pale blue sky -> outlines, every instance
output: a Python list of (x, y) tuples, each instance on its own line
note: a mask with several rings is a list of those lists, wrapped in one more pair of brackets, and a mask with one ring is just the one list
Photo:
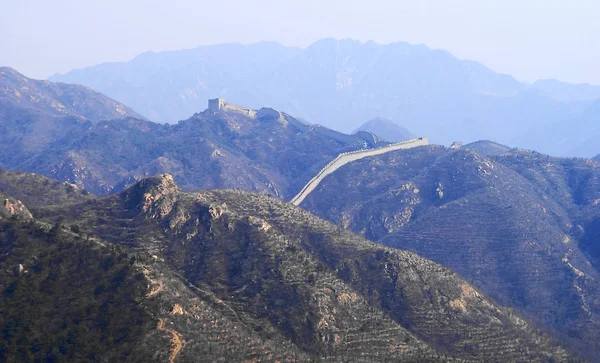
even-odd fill
[(600, 84), (600, 47), (597, 42), (600, 32), (600, 1), (594, 0), (303, 0), (168, 0), (0, 0), (0, 65), (11, 66), (31, 77), (44, 78), (54, 73), (104, 62), (129, 60), (141, 52), (180, 49), (224, 42), (250, 43), (262, 40), (274, 40), (283, 44), (304, 47), (321, 38), (328, 37), (373, 40), (382, 43), (405, 41), (446, 49), (458, 57), (479, 61), (497, 71), (512, 74), (521, 80), (530, 81), (540, 78), (555, 78), (567, 81)]

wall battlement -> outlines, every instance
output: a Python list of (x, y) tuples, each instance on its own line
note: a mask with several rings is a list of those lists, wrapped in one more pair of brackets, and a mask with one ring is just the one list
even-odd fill
[(232, 111), (242, 113), (251, 117), (255, 117), (258, 111), (254, 109), (246, 108), (230, 103), (226, 102), (223, 98), (216, 98), (214, 99), (208, 99), (208, 110), (213, 112), (224, 111)]

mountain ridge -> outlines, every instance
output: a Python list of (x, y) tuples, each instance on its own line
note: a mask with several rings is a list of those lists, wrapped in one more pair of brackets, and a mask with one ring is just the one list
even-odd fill
[[(497, 73), (477, 62), (459, 59), (448, 52), (403, 42), (380, 44), (371, 41), (363, 43), (349, 39), (338, 40), (330, 38), (317, 41), (304, 49), (288, 48), (281, 45), (261, 48), (256, 45), (223, 44), (220, 48), (203, 47), (165, 54), (153, 53), (137, 59), (134, 67), (132, 62), (97, 66), (50, 78), (56, 80), (87, 84), (141, 110), (151, 119), (172, 122), (183, 119), (198, 111), (206, 98), (216, 97), (226, 98), (234, 103), (253, 106), (266, 105), (339, 131), (349, 132), (375, 116), (402, 121), (403, 125), (416, 134), (429, 136), (433, 142), (448, 144), (456, 140), (470, 141), (489, 139), (523, 148), (532, 148), (555, 155), (592, 156), (577, 148), (565, 149), (552, 140), (562, 135), (553, 129), (578, 117), (593, 101), (594, 87), (579, 90), (582, 86), (559, 83), (559, 92), (542, 81), (535, 84), (522, 83), (509, 75)], [(233, 59), (242, 60), (235, 68), (231, 64)], [(202, 57), (190, 55), (195, 53), (203, 53)]]
[[(173, 174), (185, 189), (237, 188), (271, 193), (285, 199), (293, 196), (316, 171), (340, 153), (385, 145), (376, 135), (363, 131), (349, 135), (317, 125), (303, 122), (286, 113), (270, 108), (252, 109), (241, 107), (221, 99), (210, 99), (208, 109), (174, 125), (160, 124), (134, 118), (102, 121), (95, 123), (85, 120), (68, 125), (61, 134), (52, 134), (36, 149), (25, 152), (9, 147), (0, 154), (0, 161), (5, 158), (4, 166), (41, 174), (70, 183), (99, 195), (121, 191), (128, 185), (147, 176), (168, 172)], [(19, 134), (19, 129), (12, 129), (16, 139), (36, 136), (34, 131)]]
[[(272, 197), (262, 194), (228, 190), (182, 192), (170, 175), (164, 174), (142, 180), (119, 194), (74, 205), (39, 207), (36, 218), (59, 229), (69, 226), (83, 236), (132, 254), (119, 260), (125, 262), (131, 255), (134, 269), (142, 271), (147, 288), (140, 298), (145, 312), (151, 314), (153, 325), (142, 318), (138, 324), (151, 328), (144, 336), (162, 338), (151, 347), (134, 336), (133, 346), (184, 360), (225, 355), (231, 359), (252, 354), (257, 357), (280, 344), (269, 353), (305, 361), (319, 359), (336, 361), (342, 358), (358, 361), (405, 360), (494, 359), (500, 356), (516, 359), (566, 359), (570, 355), (547, 336), (537, 331), (512, 312), (496, 305), (451, 271), (411, 253), (379, 246)], [(219, 330), (232, 324), (201, 324), (217, 312), (222, 314), (236, 326), (228, 331)], [(245, 348), (248, 332), (252, 333), (262, 344)], [(207, 308), (215, 310), (205, 318)]]

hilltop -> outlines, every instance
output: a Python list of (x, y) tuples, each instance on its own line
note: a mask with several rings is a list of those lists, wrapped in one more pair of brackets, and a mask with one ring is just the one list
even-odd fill
[(454, 270), (493, 299), (503, 305), (513, 307), (535, 321), (536, 325), (554, 331), (567, 344), (578, 349), (587, 349), (589, 359), (596, 360), (600, 353), (597, 343), (600, 336), (600, 269), (600, 250), (597, 246), (599, 215), (596, 202), (600, 197), (600, 169), (596, 163), (585, 159), (562, 159), (522, 150), (512, 150), (497, 156), (486, 157), (466, 148), (454, 150), (436, 146), (425, 146), (408, 150), (398, 151), (350, 163), (325, 178), (301, 205), (307, 210), (384, 245), (412, 251)]
[(488, 140), (480, 140), (482, 141), (477, 141), (463, 146), (463, 148), (472, 150), (483, 156), (493, 156), (500, 155), (507, 152), (513, 148)]
[[(20, 274), (4, 274), (6, 283), (0, 309), (11, 333), (0, 346), (0, 354), (7, 359), (29, 359), (44, 356), (69, 359), (115, 359), (131, 361), (171, 361), (255, 359), (305, 361), (372, 361), (409, 360), (446, 361), (454, 359), (479, 360), (565, 360), (570, 356), (552, 340), (532, 327), (516, 314), (497, 305), (450, 270), (409, 252), (379, 246), (277, 199), (265, 195), (229, 190), (183, 193), (168, 174), (142, 180), (120, 194), (74, 205), (38, 207), (37, 220), (24, 225), (12, 219), (0, 221), (5, 241), (0, 259), (1, 272), (19, 265)], [(36, 349), (23, 349), (22, 341), (33, 342)], [(77, 287), (65, 295), (64, 288), (74, 283)], [(19, 315), (19, 311), (31, 312), (27, 320)], [(30, 328), (37, 332), (35, 337), (26, 335)], [(94, 313), (82, 316), (85, 307)]]

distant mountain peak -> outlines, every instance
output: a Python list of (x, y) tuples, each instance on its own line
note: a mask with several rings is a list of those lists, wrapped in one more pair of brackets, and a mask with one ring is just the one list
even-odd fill
[(370, 132), (376, 135), (381, 139), (392, 142), (396, 142), (408, 140), (415, 137), (410, 131), (391, 120), (385, 118), (377, 117), (368, 121), (354, 131), (356, 133), (360, 131)]

